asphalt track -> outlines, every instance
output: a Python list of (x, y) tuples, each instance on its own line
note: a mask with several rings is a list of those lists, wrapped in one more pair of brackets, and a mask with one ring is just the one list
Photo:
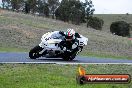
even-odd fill
[(2, 52), (0, 54), (0, 63), (43, 63), (47, 64), (45, 63), (50, 64), (85, 64), (89, 63), (96, 64), (100, 63), (100, 64), (104, 63), (108, 64), (109, 62), (109, 64), (113, 63), (118, 64), (116, 63), (123, 64), (123, 63), (126, 64), (124, 63), (131, 64), (132, 64), (132, 60), (122, 59), (118, 59), (104, 58), (88, 57), (78, 56), (72, 61), (64, 61), (60, 58), (47, 58), (43, 57), (36, 59), (31, 59), (28, 57), (28, 53), (14, 53), (10, 52), (12, 53)]

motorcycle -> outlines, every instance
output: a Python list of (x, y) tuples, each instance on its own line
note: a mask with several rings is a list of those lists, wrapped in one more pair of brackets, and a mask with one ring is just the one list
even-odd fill
[(87, 45), (88, 40), (89, 39), (85, 37), (81, 35), (80, 34), (80, 38), (77, 38), (78, 42), (76, 42), (76, 43), (72, 45), (72, 49), (68, 49), (67, 46), (62, 48), (63, 47), (59, 47), (61, 46), (59, 45), (62, 40), (63, 39), (52, 39), (50, 38), (51, 34), (49, 33), (47, 33), (43, 35), (41, 39), (41, 43), (30, 50), (29, 55), (29, 56), (31, 59), (35, 59), (41, 57), (43, 57), (50, 58), (48, 57), (52, 58), (50, 57), (57, 58), (61, 58), (66, 61), (73, 60), (79, 53), (80, 52), (81, 52), (84, 46)]

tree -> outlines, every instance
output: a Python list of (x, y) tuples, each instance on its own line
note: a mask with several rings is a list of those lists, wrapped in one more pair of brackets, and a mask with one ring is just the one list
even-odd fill
[(65, 22), (68, 22), (69, 20), (69, 14), (70, 10), (68, 0), (62, 0), (60, 5), (57, 9), (55, 13), (56, 18)]
[(30, 6), (29, 2), (26, 1), (25, 4), (25, 11), (26, 15), (28, 13), (30, 13)]
[(115, 21), (117, 22), (113, 22), (110, 27), (110, 32), (116, 35), (122, 36), (125, 37), (129, 37), (130, 35), (130, 26), (127, 22), (123, 21)]
[(2, 8), (5, 9), (10, 10), (10, 9), (14, 11), (19, 11), (24, 9), (24, 0), (2, 0)]
[(91, 15), (92, 15), (95, 9), (93, 9), (92, 1), (90, 0), (91, 1), (86, 0), (85, 3), (81, 2), (78, 0), (62, 0), (62, 1), (59, 7), (56, 9), (55, 14), (56, 18), (60, 20), (66, 21), (67, 22), (71, 21), (73, 24), (77, 24), (78, 25), (83, 22), (85, 22), (85, 17), (87, 17), (87, 18)]
[(39, 15), (43, 15), (44, 13), (44, 4), (45, 2), (41, 0), (38, 0), (37, 3), (38, 7), (37, 5), (37, 10), (39, 14)]
[(29, 5), (30, 7), (31, 13), (34, 14), (37, 10), (37, 5), (36, 7), (37, 3), (37, 0), (27, 0), (27, 3), (31, 4)]
[(93, 7), (94, 7), (94, 6), (91, 0), (87, 1), (89, 0), (85, 0), (84, 6), (86, 10), (86, 14), (85, 12), (87, 21), (88, 23), (89, 17), (90, 19), (93, 14), (95, 10)]
[(20, 8), (22, 3), (24, 3), (24, 0), (11, 0), (10, 3), (11, 1), (11, 6), (13, 11), (18, 11)]
[(49, 17), (49, 5), (48, 4), (45, 0), (41, 1), (43, 0), (38, 0), (37, 4), (38, 6), (38, 8), (37, 8), (40, 15), (42, 16), (46, 15), (44, 16)]
[(5, 6), (6, 0), (2, 0), (2, 7), (4, 10)]
[(59, 0), (48, 0), (48, 4), (50, 9), (50, 13), (52, 14), (52, 18), (54, 19), (55, 13), (56, 8), (58, 7), (60, 3), (59, 4)]
[(49, 8), (47, 3), (45, 3), (44, 7), (43, 11), (44, 9), (44, 13), (46, 17), (49, 17)]
[(11, 5), (11, 1), (9, 0), (2, 0), (2, 8), (5, 9), (9, 10), (9, 9)]
[(70, 21), (74, 24), (79, 25), (85, 17), (83, 19), (82, 13), (83, 15), (83, 12), (81, 8), (82, 8), (82, 6), (80, 2), (76, 1), (74, 2), (73, 3), (73, 4), (70, 10), (70, 18), (69, 16)]
[(97, 30), (101, 30), (104, 23), (105, 22), (101, 19), (97, 17), (89, 17), (89, 19), (87, 23), (87, 27), (89, 27), (89, 26)]

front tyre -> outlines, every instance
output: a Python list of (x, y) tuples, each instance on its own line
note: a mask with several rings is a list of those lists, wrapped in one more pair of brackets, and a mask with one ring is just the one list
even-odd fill
[(35, 59), (40, 57), (39, 54), (39, 52), (43, 50), (43, 48), (42, 48), (38, 45), (36, 46), (30, 50), (29, 55), (29, 56), (31, 59)]

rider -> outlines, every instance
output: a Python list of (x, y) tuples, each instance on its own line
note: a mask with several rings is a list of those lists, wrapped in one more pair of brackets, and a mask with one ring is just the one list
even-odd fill
[[(80, 38), (80, 35), (73, 30), (75, 29), (68, 28), (66, 32), (62, 31), (57, 31), (49, 32), (47, 37), (46, 35), (46, 38), (43, 39), (45, 39), (44, 42), (46, 40), (46, 41), (50, 39), (62, 39), (62, 41), (57, 45), (62, 49), (65, 47), (70, 50), (72, 49), (72, 45), (74, 44), (78, 44), (78, 42), (77, 38)], [(44, 41), (43, 43), (43, 40), (39, 45), (40, 46), (43, 48), (44, 48), (43, 45)], [(78, 49), (73, 50), (75, 51)], [(46, 52), (47, 51), (43, 52), (46, 53)], [(43, 37), (45, 37), (44, 35)]]
[(77, 33), (75, 33), (74, 29), (69, 29), (71, 28), (67, 29), (67, 31), (65, 32), (61, 32), (60, 30), (60, 33), (64, 36), (65, 36), (63, 40), (61, 41), (59, 45), (62, 50), (64, 48), (62, 47), (67, 47), (68, 49), (72, 49), (72, 45), (75, 44), (79, 43), (78, 42), (77, 38), (81, 36)]

